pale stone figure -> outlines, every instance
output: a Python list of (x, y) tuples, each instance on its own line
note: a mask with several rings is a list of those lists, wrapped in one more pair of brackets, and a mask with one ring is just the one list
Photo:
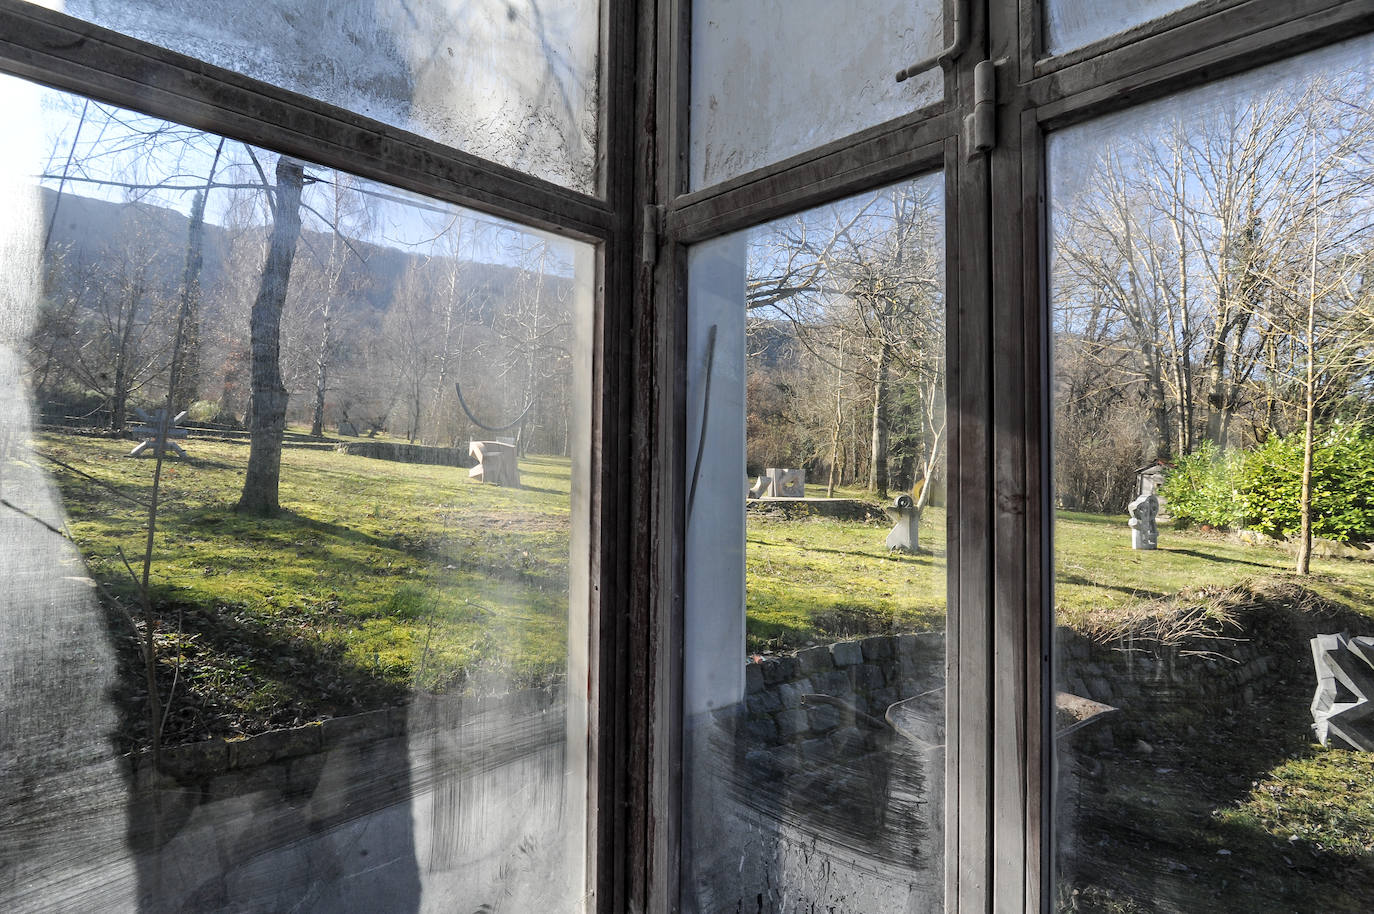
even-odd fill
[(765, 473), (771, 481), (771, 496), (779, 498), (798, 498), (805, 497), (805, 470), (793, 468), (768, 468)]
[(753, 486), (747, 489), (747, 497), (751, 499), (757, 499), (766, 497), (770, 494), (772, 483), (771, 478), (766, 475), (760, 475), (757, 479)]
[(1132, 501), (1129, 507), (1131, 518), (1128, 523), (1132, 530), (1132, 548), (1140, 550), (1152, 550), (1157, 548), (1158, 534), (1156, 520), (1159, 509), (1159, 503), (1156, 495), (1150, 494), (1141, 496)]
[(477, 460), (477, 465), (469, 470), (469, 477), (479, 482), (491, 483), (499, 486), (519, 488), (521, 484), (515, 448), (513, 444), (497, 441), (471, 441), (469, 451), (470, 455)]
[(885, 511), (894, 522), (894, 526), (888, 535), (886, 545), (889, 551), (915, 553), (919, 547), (919, 522), (920, 512), (911, 496), (903, 494), (897, 497), (893, 505), (885, 507)]
[(1374, 695), (1374, 637), (1351, 637), (1342, 633), (1316, 636), (1311, 643), (1318, 683), (1311, 706), (1316, 736), (1322, 744), (1365, 751), (1374, 751), (1374, 705), (1369, 699)]

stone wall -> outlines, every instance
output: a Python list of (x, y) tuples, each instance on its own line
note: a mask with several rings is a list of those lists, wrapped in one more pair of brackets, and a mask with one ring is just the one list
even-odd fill
[[(758, 659), (746, 665), (746, 697), (737, 726), (742, 737), (753, 744), (782, 745), (826, 736), (841, 726), (846, 710), (833, 702), (804, 699), (808, 695), (828, 696), (878, 723), (893, 703), (944, 687), (945, 636), (942, 632), (870, 637), (808, 648), (793, 655)], [(1060, 689), (1119, 709), (1125, 713), (1103, 723), (1138, 734), (1150, 717), (1181, 707), (1202, 707), (1250, 702), (1280, 674), (1279, 658), (1262, 642), (1239, 637), (1193, 638), (1171, 646), (1143, 640), (1096, 643), (1064, 627), (1058, 633)]]
[(416, 464), (450, 466), (464, 468), (475, 466), (475, 461), (465, 449), (433, 447), (394, 442), (370, 441), (341, 442), (335, 447), (339, 453)]

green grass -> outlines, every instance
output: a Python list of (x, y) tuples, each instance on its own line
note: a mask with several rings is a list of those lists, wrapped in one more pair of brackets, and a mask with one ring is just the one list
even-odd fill
[(1310, 577), (1300, 579), (1292, 573), (1294, 558), (1288, 549), (1279, 545), (1246, 545), (1225, 534), (1175, 529), (1167, 523), (1161, 525), (1158, 550), (1132, 550), (1125, 516), (1107, 516), (1062, 511), (1057, 514), (1055, 529), (1056, 576), (1055, 605), (1057, 622), (1077, 627), (1097, 627), (1113, 615), (1128, 615), (1146, 603), (1166, 599), (1200, 586), (1230, 587), (1255, 578), (1292, 578), (1319, 596), (1361, 613), (1374, 607), (1374, 562), (1342, 558), (1314, 558)]
[[(320, 449), (287, 447), (282, 454), (281, 516), (267, 520), (234, 513), (247, 455), (247, 443), (190, 439), (191, 460), (165, 462), (150, 590), (159, 618), (163, 678), (181, 671), (182, 705), (198, 709), (184, 721), (186, 733), (253, 730), (292, 718), (326, 716), (395, 701), (412, 689), (480, 688), (483, 682), (541, 683), (561, 675), (565, 666), (569, 535), (569, 461), (536, 456), (521, 462), (523, 489), (505, 489), (469, 482), (466, 470), (381, 461)], [(69, 530), (85, 556), (92, 575), (132, 608), (136, 591), (119, 551), (138, 567), (146, 534), (146, 509), (110, 492), (148, 500), (154, 461), (127, 459), (130, 442), (52, 434), (39, 437), (33, 447), (85, 475), (51, 464), (69, 513)]]
[(920, 526), (922, 552), (912, 555), (887, 552), (884, 544), (889, 527), (817, 517), (790, 521), (749, 515), (746, 547), (747, 603), (746, 632), (750, 651), (797, 649), (808, 644), (889, 632), (943, 629), (946, 597), (945, 554), (945, 512), (938, 508), (926, 508)]

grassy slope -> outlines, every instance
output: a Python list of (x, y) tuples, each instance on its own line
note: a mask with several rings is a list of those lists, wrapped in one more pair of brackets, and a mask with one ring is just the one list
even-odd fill
[(1286, 548), (1276, 545), (1245, 545), (1223, 535), (1161, 526), (1158, 551), (1132, 551), (1126, 518), (1059, 511), (1055, 529), (1056, 577), (1056, 612), (1059, 623), (1073, 625), (1099, 624), (1104, 616), (1131, 611), (1141, 603), (1171, 596), (1198, 586), (1230, 586), (1255, 577), (1293, 578), (1323, 597), (1362, 613), (1374, 606), (1374, 562), (1338, 558), (1313, 560), (1311, 577), (1299, 580), (1292, 572), (1294, 558)]
[[(385, 462), (315, 449), (287, 448), (283, 455), (281, 517), (269, 520), (241, 517), (233, 511), (248, 450), (244, 443), (190, 440), (191, 461), (166, 461), (152, 576), (153, 599), (160, 612), (164, 663), (181, 663), (186, 700), (205, 703), (227, 720), (188, 722), (192, 730), (253, 729), (294, 716), (328, 715), (395, 700), (414, 684), (428, 688), (461, 685), (477, 672), (530, 681), (561, 673), (566, 647), (569, 464), (565, 459), (533, 458), (522, 463), (523, 489), (509, 490), (468, 482), (466, 470)], [(141, 559), (147, 512), (84, 477), (53, 466), (70, 516), (70, 528), (94, 576), (132, 604), (133, 587), (118, 555), (120, 548), (136, 566)], [(49, 434), (34, 443), (36, 449), (132, 496), (147, 499), (154, 462), (128, 459), (129, 442)]]

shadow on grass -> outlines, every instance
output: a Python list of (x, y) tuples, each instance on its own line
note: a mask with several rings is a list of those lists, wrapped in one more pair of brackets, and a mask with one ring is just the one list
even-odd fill
[(937, 553), (925, 548), (919, 549), (915, 554), (884, 551), (845, 550), (790, 543), (780, 543), (754, 538), (746, 538), (747, 544), (759, 545), (776, 548), (790, 548), (802, 552), (812, 552), (893, 562), (898, 564), (919, 563), (929, 563), (937, 559)]
[(1129, 596), (1154, 600), (1166, 598), (1167, 594), (1163, 592), (1103, 583), (1077, 574), (1072, 574), (1061, 571), (1055, 576), (1058, 583), (1098, 588), (1122, 593)]
[[(162, 637), (157, 678), (167, 717), (162, 739), (165, 745), (256, 733), (398, 704), (409, 694), (409, 684), (387, 676), (384, 671), (361, 666), (346, 656), (342, 645), (318, 639), (285, 634), (276, 628), (228, 608), (217, 610), (161, 604), (155, 612), (157, 631)], [(116, 742), (125, 751), (150, 744), (146, 681), (140, 650), (140, 634), (132, 629), (125, 615), (106, 604), (106, 618), (112, 643), (117, 647), (119, 673), (111, 697), (122, 717)], [(174, 637), (181, 650), (174, 650), (165, 642)]]
[(1307, 641), (1313, 632), (1351, 623), (1355, 614), (1330, 607), (1303, 613), (1293, 606), (1265, 606), (1248, 619), (1250, 633), (1280, 665), (1269, 687), (1248, 702), (1229, 688), (1211, 700), (1165, 688), (1136, 703), (1125, 703), (1109, 734), (1084, 730), (1060, 745), (1059, 860), (1061, 911), (1116, 912), (1368, 912), (1374, 856), (1334, 854), (1306, 840), (1294, 840), (1217, 814), (1245, 802), (1276, 767), (1320, 751), (1311, 741), (1309, 702), (1315, 682)]
[(1192, 549), (1183, 549), (1168, 547), (1161, 547), (1159, 551), (1171, 554), (1182, 555), (1217, 563), (1232, 565), (1245, 565), (1271, 571), (1275, 569), (1275, 565), (1229, 556), (1221, 556)]

